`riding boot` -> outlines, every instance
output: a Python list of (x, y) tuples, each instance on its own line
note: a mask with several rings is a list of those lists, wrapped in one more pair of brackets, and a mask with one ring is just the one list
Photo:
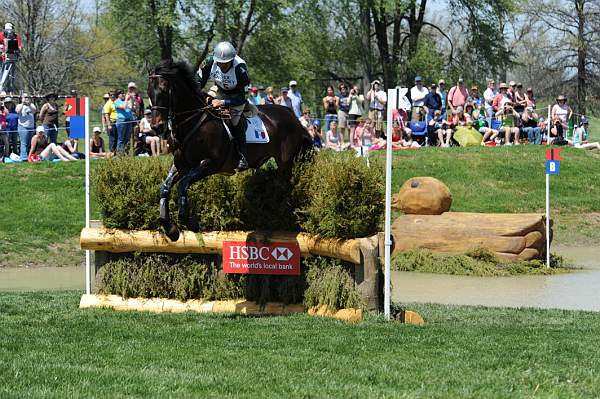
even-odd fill
[(238, 125), (234, 128), (236, 133), (235, 135), (234, 144), (239, 156), (239, 159), (237, 167), (238, 170), (244, 170), (249, 168), (249, 166), (245, 156), (246, 145), (245, 134), (245, 128), (242, 123), (238, 123)]

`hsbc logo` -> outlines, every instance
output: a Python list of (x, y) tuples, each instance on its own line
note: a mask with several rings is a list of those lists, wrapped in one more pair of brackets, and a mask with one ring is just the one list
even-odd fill
[(273, 258), (279, 261), (287, 261), (292, 258), (293, 254), (294, 255), (292, 251), (288, 248), (284, 247), (277, 247), (272, 250), (272, 254)]
[(300, 259), (301, 255), (298, 243), (278, 242), (265, 243), (259, 242), (229, 241), (223, 241), (223, 271), (227, 273), (250, 274), (265, 274), (300, 275)]

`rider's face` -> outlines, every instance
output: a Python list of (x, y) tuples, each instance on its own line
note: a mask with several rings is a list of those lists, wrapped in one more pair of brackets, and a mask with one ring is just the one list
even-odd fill
[(223, 72), (227, 71), (230, 67), (232, 63), (230, 60), (229, 62), (225, 63), (217, 62), (217, 64), (221, 71)]

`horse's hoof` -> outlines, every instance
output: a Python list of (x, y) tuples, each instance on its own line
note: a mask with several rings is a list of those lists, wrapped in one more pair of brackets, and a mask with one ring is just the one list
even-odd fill
[(200, 228), (198, 220), (194, 216), (190, 216), (188, 219), (188, 223), (187, 225), (188, 229), (194, 232), (194, 233), (198, 233), (200, 230)]
[(173, 223), (167, 231), (166, 229), (166, 233), (165, 233), (170, 240), (174, 242), (178, 240), (180, 236), (180, 232), (177, 226)]

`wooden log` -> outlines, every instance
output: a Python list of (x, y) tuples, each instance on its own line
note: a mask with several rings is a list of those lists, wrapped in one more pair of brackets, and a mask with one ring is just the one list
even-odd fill
[(358, 290), (365, 302), (367, 310), (372, 311), (383, 310), (383, 285), (380, 278), (381, 272), (381, 268), (379, 260), (379, 243), (378, 236), (376, 235), (371, 237), (359, 239), (361, 250), (362, 262), (355, 267), (354, 277)]
[(195, 233), (188, 231), (183, 231), (178, 241), (174, 242), (169, 240), (162, 232), (143, 230), (139, 231), (103, 228), (84, 228), (81, 233), (80, 240), (81, 249), (116, 253), (133, 252), (147, 252), (220, 254), (223, 246), (223, 241), (268, 242), (297, 242), (300, 248), (301, 255), (305, 257), (317, 255), (331, 257), (357, 264), (361, 262), (360, 243), (358, 239), (343, 240), (339, 239), (326, 239), (305, 233), (274, 232), (270, 233), (253, 231), (249, 232), (240, 231), (228, 232), (217, 231), (213, 232)]
[(545, 217), (538, 214), (495, 214), (447, 212), (441, 215), (402, 215), (394, 221), (394, 225), (398, 225), (408, 233), (421, 232), (425, 229), (433, 234), (437, 230), (438, 232), (451, 231), (455, 234), (468, 235), (470, 231), (478, 231), (488, 235), (511, 236), (523, 236), (532, 231), (543, 231)]
[(86, 295), (82, 296), (79, 308), (107, 308), (124, 311), (146, 311), (156, 313), (179, 313), (186, 312), (211, 313), (232, 313), (248, 315), (286, 315), (296, 313), (303, 313), (307, 309), (301, 304), (294, 304), (288, 305), (281, 303), (267, 303), (263, 307), (254, 302), (243, 299), (236, 300), (218, 301), (189, 300), (184, 302), (172, 299), (158, 298), (131, 298), (125, 299), (120, 296), (114, 295)]
[(417, 248), (429, 249), (434, 252), (447, 253), (463, 253), (476, 247), (482, 247), (487, 248), (499, 256), (509, 260), (526, 260), (542, 256), (545, 243), (545, 216), (538, 214), (489, 214), (448, 212), (441, 215), (403, 215), (396, 219), (391, 227), (395, 245), (393, 254)]
[(503, 252), (517, 254), (521, 253), (525, 248), (525, 237), (482, 236), (470, 237), (463, 235), (454, 235), (445, 233), (443, 234), (433, 234), (430, 236), (422, 236), (416, 239), (412, 237), (408, 240), (406, 236), (397, 238), (393, 254), (409, 250), (414, 249), (416, 244), (421, 248), (429, 249), (435, 252), (448, 253), (462, 253), (478, 247), (484, 247), (494, 252)]

